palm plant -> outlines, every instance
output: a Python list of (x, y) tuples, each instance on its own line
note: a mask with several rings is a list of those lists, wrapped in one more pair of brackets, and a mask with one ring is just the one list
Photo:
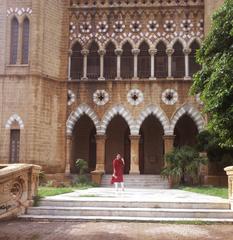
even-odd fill
[(80, 175), (84, 175), (84, 174), (88, 169), (88, 165), (87, 161), (86, 161), (82, 159), (77, 159), (76, 164), (76, 165), (79, 170)]

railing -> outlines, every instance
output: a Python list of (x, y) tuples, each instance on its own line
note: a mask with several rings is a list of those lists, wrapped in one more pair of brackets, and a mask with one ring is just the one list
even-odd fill
[(225, 170), (228, 177), (228, 194), (231, 205), (231, 209), (233, 210), (233, 166), (229, 166), (231, 167), (227, 167), (223, 170)]
[(14, 217), (19, 214), (24, 213), (27, 207), (33, 204), (33, 199), (36, 194), (39, 181), (39, 174), (41, 167), (36, 165), (26, 164), (0, 164), (0, 220), (2, 219)]

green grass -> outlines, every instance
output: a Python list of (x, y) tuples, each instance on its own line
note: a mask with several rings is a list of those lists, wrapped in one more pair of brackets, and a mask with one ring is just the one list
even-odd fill
[(191, 192), (199, 193), (214, 196), (221, 197), (227, 199), (228, 199), (228, 188), (220, 187), (203, 186), (192, 187), (182, 186), (183, 187), (179, 187), (179, 189)]

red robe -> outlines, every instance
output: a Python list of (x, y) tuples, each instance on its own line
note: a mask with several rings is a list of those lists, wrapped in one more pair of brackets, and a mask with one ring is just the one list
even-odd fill
[(113, 162), (113, 168), (115, 171), (115, 177), (112, 176), (111, 183), (112, 184), (116, 182), (123, 182), (123, 176), (124, 168), (124, 164), (122, 160), (123, 159), (114, 159)]

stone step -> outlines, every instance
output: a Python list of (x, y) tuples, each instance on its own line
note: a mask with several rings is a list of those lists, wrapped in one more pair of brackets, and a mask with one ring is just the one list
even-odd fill
[(179, 217), (171, 218), (159, 218), (137, 217), (130, 217), (106, 216), (61, 216), (41, 215), (21, 215), (23, 216), (19, 216), (19, 219), (26, 221), (30, 221), (51, 222), (77, 222), (86, 221), (84, 222), (93, 221), (102, 221), (106, 222), (110, 221), (111, 222), (115, 221), (122, 222), (165, 222), (163, 221), (170, 222), (189, 222), (220, 223), (233, 223), (233, 218), (225, 219), (227, 218), (177, 218)]
[(121, 200), (116, 199), (114, 200), (110, 199), (106, 200), (95, 198), (92, 199), (83, 197), (80, 200), (80, 198), (76, 200), (53, 200), (45, 199), (40, 201), (40, 206), (44, 206), (63, 207), (106, 207), (135, 208), (161, 208), (188, 209), (222, 209), (229, 210), (230, 208), (230, 203), (218, 202), (167, 202), (143, 201), (135, 201), (127, 199)]
[(48, 206), (50, 207), (31, 207), (27, 209), (27, 215), (38, 215), (65, 216), (104, 216), (109, 217), (113, 216), (122, 217), (138, 217), (161, 218), (197, 218), (195, 219), (202, 218), (210, 218), (233, 219), (233, 211), (229, 210), (215, 209), (175, 209), (167, 208), (169, 209), (161, 208), (130, 208), (126, 208), (94, 207), (54, 207)]

